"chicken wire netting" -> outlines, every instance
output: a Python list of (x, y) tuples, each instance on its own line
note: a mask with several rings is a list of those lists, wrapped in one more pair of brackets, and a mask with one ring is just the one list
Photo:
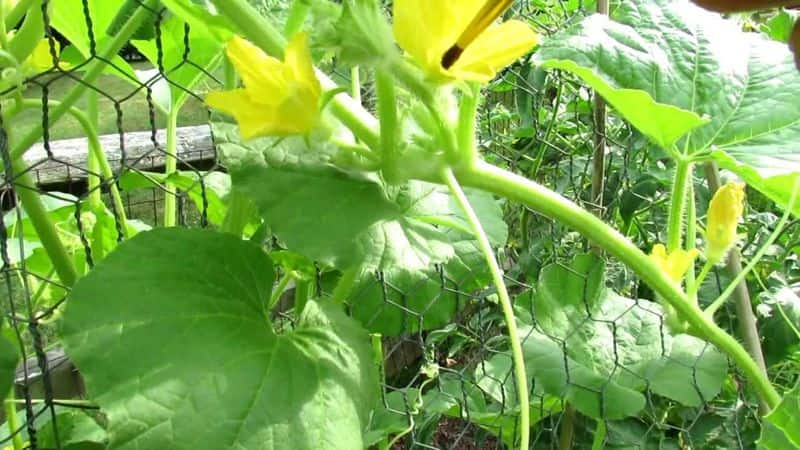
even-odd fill
[[(167, 9), (150, 9), (149, 29), (136, 31), (150, 40), (156, 56), (165, 53), (166, 40), (183, 46), (176, 62), (157, 56), (155, 65), (142, 55), (144, 47), (127, 44), (115, 59), (101, 59), (91, 16), (95, 2), (79, 0), (87, 57), (66, 63), (71, 43), (44, 0), (42, 6), (51, 65), (20, 80), (26, 100), (17, 100), (18, 86), (7, 87), (2, 102), (3, 119), (0, 146), (4, 168), (0, 238), (3, 282), (2, 317), (20, 358), (0, 429), (0, 448), (13, 448), (15, 436), (29, 449), (103, 448), (106, 418), (84, 387), (80, 372), (60, 346), (57, 327), (69, 288), (41, 247), (42, 230), (37, 230), (20, 204), (20, 196), (38, 196), (81, 275), (102, 259), (106, 250), (92, 245), (98, 222), (115, 224), (107, 240), (124, 241), (121, 219), (139, 230), (164, 225), (165, 198), (174, 197), (179, 227), (217, 228), (221, 221), (218, 209), (231, 185), (216, 148), (215, 124), (221, 119), (202, 105), (207, 91), (221, 88), (227, 74), (221, 69), (205, 73), (202, 81), (184, 89), (188, 99), (177, 119), (177, 142), (169, 142), (164, 131), (168, 119), (159, 107), (158, 92), (164, 85), (182, 87), (172, 76), (186, 65), (201, 67), (202, 54), (191, 46), (191, 27), (163, 30)], [(706, 396), (703, 378), (708, 360), (669, 354), (668, 329), (648, 287), (638, 284), (630, 269), (608, 260), (608, 275), (600, 281), (634, 300), (615, 310), (596, 308), (589, 292), (597, 281), (598, 260), (585, 266), (574, 262), (592, 249), (586, 241), (566, 227), (513, 203), (502, 205), (509, 232), (507, 244), (498, 252), (527, 337), (526, 356), (529, 365), (533, 448), (752, 448), (758, 432), (757, 403), (727, 359), (721, 359), (732, 375), (716, 397)], [(496, 449), (513, 447), (518, 410), (504, 321), (493, 288), (474, 288), (484, 273), (466, 272), (455, 278), (441, 267), (430, 267), (428, 279), (411, 283), (396, 273), (378, 273), (355, 288), (348, 298), (349, 314), (383, 335), (374, 335), (373, 346), (381, 362), (383, 392), (371, 424), (385, 437), (376, 441), (374, 448)], [(639, 186), (659, 186), (651, 170), (663, 168), (643, 137), (613, 115), (600, 125), (595, 120), (592, 91), (564, 72), (540, 70), (524, 60), (514, 64), (484, 89), (478, 144), (486, 158), (548, 186), (604, 217), (640, 231), (632, 238), (644, 248), (652, 244), (666, 215), (667, 192)], [(632, 316), (657, 339), (660, 350), (652, 357), (668, 361), (675, 375), (694, 387), (695, 395), (683, 404), (649, 388), (650, 379), (624, 359), (633, 337), (627, 327)], [(526, 18), (545, 34), (553, 34), (594, 10), (581, 1), (518, 1), (510, 14)], [(562, 314), (567, 326), (553, 327), (546, 298), (536, 287), (555, 271), (572, 281), (564, 291), (571, 309)], [(607, 145), (603, 196), (592, 198), (592, 154), (598, 138)], [(613, 414), (619, 391), (637, 385), (644, 402), (639, 413), (626, 418)], [(101, 135), (95, 147), (106, 153), (110, 168), (101, 167), (92, 155), (94, 143), (86, 137), (84, 119)], [(41, 137), (22, 157), (11, 136), (28, 135), (41, 127)], [(276, 309), (274, 320), (292, 326), (291, 295), (285, 295)], [(77, 86), (83, 86), (77, 116), (59, 104)], [(579, 413), (569, 400), (575, 395), (593, 399), (594, 416)], [(75, 415), (92, 419), (91, 441), (77, 431)], [(163, 176), (174, 143), (178, 176), (168, 181)], [(85, 74), (98, 60), (106, 64), (106, 73), (87, 84)], [(253, 1), (264, 13), (285, 11), (282, 1)], [(346, 86), (351, 72), (333, 62), (326, 68)], [(318, 271), (313, 284), (321, 295), (331, 290), (323, 272)], [(361, 91), (364, 105), (374, 103), (371, 80), (365, 79)], [(605, 359), (593, 365), (581, 356), (595, 351)], [(280, 241), (265, 236), (262, 242), (271, 249), (281, 249)], [(632, 206), (640, 214), (625, 214)]]

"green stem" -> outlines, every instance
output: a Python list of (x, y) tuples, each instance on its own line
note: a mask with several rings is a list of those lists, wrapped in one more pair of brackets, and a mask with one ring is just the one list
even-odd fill
[(226, 233), (232, 234), (236, 236), (241, 237), (253, 213), (254, 206), (248, 197), (234, 189), (230, 194), (228, 207), (222, 223), (221, 230)]
[[(100, 189), (100, 180), (98, 176), (100, 163), (92, 152), (90, 152), (87, 158), (89, 201), (93, 206), (98, 206), (102, 205), (102, 199)], [(96, 131), (98, 123), (98, 97), (97, 92), (93, 90), (88, 90), (86, 98), (86, 118), (91, 125)]]
[(7, 424), (10, 436), (12, 436), (12, 440), (13, 450), (23, 450), (24, 444), (20, 430), (15, 403), (14, 404), (15, 390), (13, 386), (12, 387), (6, 398), (4, 406), (5, 414), (7, 418)]
[(311, 296), (312, 288), (310, 281), (302, 280), (296, 280), (295, 290), (294, 307), (295, 315), (298, 316), (303, 313), (305, 307), (307, 303)]
[(397, 102), (394, 80), (391, 74), (384, 70), (378, 69), (375, 74), (375, 79), (377, 94), (377, 100), (378, 112), (380, 120), (380, 129), (382, 164), (382, 173), (387, 183), (395, 185), (398, 181), (397, 170), (398, 152), (397, 145), (398, 137), (398, 125)]
[(283, 275), (278, 284), (273, 290), (270, 298), (266, 308), (268, 312), (277, 304), (281, 296), (290, 282), (295, 278), (292, 271), (287, 271)]
[(470, 83), (468, 91), (462, 95), (459, 107), (459, 117), (457, 133), (457, 146), (462, 153), (462, 160), (464, 165), (468, 167), (472, 166), (478, 158), (477, 149), (475, 145), (476, 121), (477, 111), (480, 95), (480, 86), (476, 83)]
[(721, 329), (695, 305), (687, 297), (653, 261), (630, 241), (600, 219), (567, 199), (537, 183), (479, 160), (473, 169), (458, 174), (459, 180), (465, 185), (478, 188), (524, 204), (537, 212), (561, 222), (573, 228), (634, 270), (644, 282), (665, 300), (669, 302), (688, 323), (710, 342), (728, 354), (737, 364), (759, 394), (772, 409), (781, 401), (778, 393), (738, 341)]
[(231, 90), (235, 89), (238, 83), (238, 79), (237, 74), (235, 68), (226, 55), (223, 59), (223, 66), (224, 74), (223, 85), (226, 90)]
[(514, 369), (514, 374), (520, 408), (520, 450), (525, 450), (529, 449), (530, 431), (530, 412), (527, 379), (524, 362), (524, 358), (512, 304), (503, 278), (503, 274), (490, 243), (477, 215), (451, 169), (447, 168), (444, 173), (444, 181), (467, 217), (474, 236), (490, 270), (492, 277), (500, 302), (508, 331)]
[(671, 204), (668, 222), (667, 251), (671, 252), (681, 247), (683, 215), (688, 183), (692, 180), (690, 179), (692, 164), (688, 161), (680, 159), (676, 161), (676, 166), (671, 196)]
[(211, 0), (219, 13), (228, 17), (243, 33), (244, 37), (251, 41), (269, 54), (279, 59), (282, 59), (284, 49), (286, 45), (286, 39), (263, 15), (245, 0)]
[(0, 0), (0, 49), (6, 49), (8, 45), (7, 34), (7, 28), (5, 20), (6, 16), (6, 8), (5, 1)]
[(592, 450), (602, 450), (606, 436), (607, 432), (606, 424), (604, 420), (598, 420), (598, 421), (594, 435), (592, 446)]
[[(130, 17), (116, 34), (101, 44), (96, 57), (85, 66), (86, 70), (83, 77), (63, 98), (58, 106), (48, 113), (50, 126), (61, 118), (83, 94), (88, 86), (95, 86), (94, 82), (107, 66), (106, 62), (112, 59), (122, 48), (147, 17), (152, 14), (160, 0), (143, 0)], [(9, 151), (12, 160), (17, 160), (34, 144), (43, 136), (43, 129), (41, 123), (32, 128), (25, 136), (16, 141)]]
[(0, 16), (4, 18), (4, 25), (6, 30), (11, 29), (18, 25), (20, 21), (37, 0), (20, 0), (8, 13), (3, 16)]
[[(167, 117), (166, 138), (165, 171), (167, 177), (177, 172), (177, 122), (179, 109), (173, 105), (170, 110)], [(173, 183), (166, 181), (165, 186), (164, 211), (163, 227), (175, 227), (177, 219), (177, 200), (179, 193)]]
[(77, 281), (78, 275), (72, 259), (58, 235), (58, 231), (52, 221), (36, 189), (36, 185), (28, 169), (20, 159), (12, 160), (12, 169), (16, 177), (14, 185), (19, 201), (35, 229), (38, 237), (59, 277), (63, 284), (70, 288)]
[(789, 219), (794, 208), (800, 188), (800, 181), (796, 182), (791, 196), (784, 213), (775, 228), (766, 241), (753, 256), (743, 270), (740, 271), (720, 295), (704, 312), (712, 319), (715, 313), (727, 300), (740, 284), (745, 282), (745, 279), (749, 272), (753, 270), (781, 234)]
[(562, 414), (560, 427), (559, 428), (559, 450), (569, 450), (573, 447), (574, 429), (574, 424), (576, 417), (576, 411), (572, 404), (568, 403)]
[[(87, 177), (88, 201), (91, 209), (96, 213), (102, 210), (104, 206), (102, 201), (101, 182), (98, 174), (100, 171), (100, 164), (97, 153), (91, 150), (87, 156)], [(86, 115), (88, 120), (96, 131), (98, 124), (98, 97), (97, 92), (90, 89), (87, 93), (86, 103)], [(104, 240), (105, 227), (97, 224), (92, 231), (92, 240), (95, 244), (92, 250), (93, 258), (98, 261), (105, 257), (103, 244)]]
[(355, 102), (361, 104), (362, 100), (361, 94), (361, 90), (360, 71), (359, 66), (355, 66), (350, 69), (351, 83), (351, 96)]
[[(75, 119), (83, 130), (88, 142), (89, 153), (87, 156), (87, 167), (92, 156), (99, 166), (98, 169), (100, 174), (104, 180), (108, 180), (109, 192), (116, 211), (122, 224), (123, 236), (128, 240), (131, 236), (131, 229), (128, 227), (124, 204), (118, 186), (113, 182), (114, 176), (113, 170), (107, 158), (100, 141), (95, 127), (89, 117), (80, 110), (74, 107), (66, 108), (66, 113)], [(38, 99), (25, 99), (19, 102), (20, 109), (41, 109), (41, 101)], [(49, 100), (48, 104), (57, 108), (61, 106), (61, 102), (54, 100)], [(7, 122), (7, 117), (4, 117), (4, 122)]]
[[(696, 208), (694, 183), (689, 183), (687, 191), (687, 220), (686, 239), (684, 247), (686, 251), (690, 251), (694, 249), (696, 245), (697, 235)], [(692, 286), (696, 285), (694, 265), (693, 263), (692, 266), (687, 272), (686, 277), (686, 286)], [(689, 295), (690, 299), (695, 302), (697, 301), (695, 296)]]
[(360, 267), (356, 266), (344, 270), (332, 294), (332, 301), (338, 304), (342, 304), (346, 301), (361, 273)]
[(306, 0), (295, 0), (290, 8), (288, 17), (284, 29), (284, 35), (288, 38), (300, 31), (305, 21), (310, 9), (310, 3)]
[(713, 261), (706, 260), (700, 273), (692, 283), (687, 280), (687, 286), (689, 286), (687, 294), (689, 298), (696, 302), (697, 296), (699, 289), (707, 276), (713, 268), (715, 264)]
[[(379, 373), (378, 394), (382, 397), (384, 394), (383, 387), (385, 383), (384, 362), (384, 353), (382, 340), (382, 336), (376, 333), (370, 335), (373, 353), (373, 361)], [(389, 440), (388, 435), (382, 438), (377, 444), (379, 450), (389, 450)]]

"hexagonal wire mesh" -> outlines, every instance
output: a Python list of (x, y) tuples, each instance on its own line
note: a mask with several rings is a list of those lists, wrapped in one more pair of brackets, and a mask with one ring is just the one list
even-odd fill
[[(29, 448), (67, 448), (72, 443), (69, 414), (87, 414), (102, 426), (105, 418), (86, 395), (78, 370), (60, 348), (55, 326), (67, 294), (63, 274), (57, 273), (38, 243), (44, 231), (35, 229), (18, 203), (20, 196), (35, 195), (58, 226), (58, 234), (83, 274), (107, 249), (91, 245), (98, 221), (114, 222), (112, 241), (124, 240), (123, 218), (138, 228), (162, 225), (164, 196), (176, 196), (181, 226), (210, 227), (211, 177), (226, 170), (219, 165), (202, 98), (207, 90), (220, 85), (218, 73), (207, 73), (206, 84), (186, 89), (190, 97), (179, 122), (178, 169), (190, 180), (176, 191), (164, 187), (161, 175), (167, 158), (163, 116), (157, 108), (157, 89), (182, 65), (197, 65), (190, 43), (191, 28), (184, 27), (184, 51), (177, 66), (149, 65), (131, 45), (121, 53), (140, 74), (134, 78), (118, 60), (99, 57), (88, 0), (80, 0), (90, 57), (71, 66), (61, 64), (24, 79), (26, 102), (3, 101), (2, 153), (4, 168), (0, 245), (3, 261), (3, 317), (9, 324), (21, 358), (7, 414), (18, 410), (0, 433), (0, 447), (11, 445), (15, 432)], [(750, 447), (757, 431), (752, 395), (745, 395), (739, 378), (734, 376), (717, 399), (706, 398), (697, 380), (705, 369), (684, 358), (672, 361), (692, 377), (698, 401), (687, 407), (648, 390), (649, 380), (624, 358), (629, 332), (625, 321), (632, 316), (649, 325), (666, 360), (668, 331), (651, 300), (636, 300), (613, 314), (590, 304), (591, 273), (577, 270), (570, 260), (590, 248), (581, 238), (560, 225), (517, 205), (505, 204), (505, 215), (510, 228), (509, 243), (501, 253), (509, 287), (528, 322), (526, 347), (531, 385), (534, 448), (567, 448), (571, 439), (579, 449), (592, 445), (633, 448), (664, 446), (672, 448)], [(513, 447), (517, 410), (504, 323), (491, 289), (475, 289), (473, 280), (486, 274), (470, 272), (455, 280), (439, 267), (431, 267), (429, 279), (411, 284), (381, 272), (355, 289), (349, 298), (350, 314), (389, 337), (375, 339), (374, 347), (383, 353), (383, 403), (372, 419), (389, 435), (376, 440), (376, 448), (488, 449)], [(620, 210), (624, 193), (658, 162), (641, 136), (612, 116), (603, 127), (608, 147), (603, 204), (590, 205), (592, 143), (598, 128), (593, 122), (591, 92), (565, 73), (540, 71), (523, 61), (506, 70), (499, 79), (486, 88), (478, 142), (487, 158), (510, 168), (610, 217)], [(571, 278), (577, 292), (566, 333), (541, 320), (547, 306), (536, 292), (543, 272), (559, 269)], [(519, 1), (514, 10), (549, 35), (589, 12), (579, 1)], [(57, 103), (75, 86), (84, 86), (83, 100), (75, 106), (86, 111), (102, 136), (96, 147), (107, 153), (112, 173), (99, 166), (79, 121)], [(610, 261), (605, 284), (634, 299), (654, 297), (624, 268)], [(625, 377), (643, 393), (641, 410), (627, 418), (617, 417), (614, 392)], [(663, 222), (665, 195), (643, 198), (650, 203), (646, 223), (636, 223), (641, 244), (649, 244), (657, 233), (651, 224)], [(57, 61), (59, 43), (70, 43), (50, 22), (48, 0), (42, 3), (50, 55)], [(100, 60), (128, 79), (104, 75), (87, 84), (84, 71)], [(150, 10), (156, 52), (162, 53), (162, 26), (166, 10)], [(584, 413), (593, 407), (566, 401), (581, 396), (596, 399), (596, 417)], [(25, 153), (24, 164), (12, 161), (21, 154), (28, 136), (40, 136), (39, 143)], [(605, 351), (606, 363), (593, 366), (580, 355)], [(554, 385), (549, 371), (562, 372), (563, 386)], [(369, 82), (363, 90), (365, 104), (371, 103)], [(121, 192), (123, 203), (113, 201), (114, 190)], [(318, 279), (318, 291), (326, 290), (324, 280)]]

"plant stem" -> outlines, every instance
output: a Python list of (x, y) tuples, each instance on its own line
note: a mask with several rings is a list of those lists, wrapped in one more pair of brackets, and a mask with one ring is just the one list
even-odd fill
[(473, 165), (478, 157), (477, 150), (475, 144), (476, 122), (477, 112), (480, 96), (480, 86), (476, 83), (469, 83), (468, 91), (463, 93), (459, 107), (459, 114), (457, 134), (457, 147), (462, 153), (462, 164), (468, 167)]
[(241, 237), (254, 211), (254, 206), (248, 197), (238, 191), (234, 188), (230, 193), (228, 197), (229, 202), (221, 227), (221, 231), (232, 234), (238, 237)]
[[(109, 192), (116, 211), (122, 226), (123, 236), (127, 239), (131, 237), (124, 206), (117, 184), (113, 182), (114, 177), (114, 173), (103, 149), (96, 130), (89, 116), (78, 109), (74, 107), (70, 107), (65, 112), (76, 120), (83, 130), (88, 142), (89, 152), (87, 156), (87, 167), (94, 156), (94, 161), (98, 163), (97, 171), (90, 170), (90, 172), (99, 172), (104, 180), (108, 180)], [(19, 107), (23, 109), (41, 108), (41, 101), (38, 99), (24, 99), (19, 103)], [(48, 105), (59, 107), (61, 103), (55, 100), (49, 100)], [(4, 117), (3, 122), (8, 121)]]
[(391, 74), (382, 69), (377, 69), (375, 75), (375, 79), (377, 94), (377, 103), (380, 122), (380, 126), (382, 173), (387, 183), (395, 185), (398, 181), (397, 171), (398, 151), (397, 147), (398, 135), (398, 126), (397, 103), (394, 80)]
[(520, 411), (519, 425), (520, 429), (520, 450), (525, 450), (529, 449), (530, 431), (530, 413), (527, 378), (524, 362), (524, 358), (512, 304), (503, 278), (503, 274), (487, 236), (478, 217), (461, 187), (452, 170), (448, 168), (444, 173), (444, 181), (467, 217), (474, 236), (490, 270), (495, 287), (499, 298), (509, 335), (509, 341), (511, 346), (512, 358)]
[(302, 27), (310, 9), (310, 3), (306, 0), (294, 0), (290, 8), (286, 24), (285, 25), (283, 35), (289, 38), (298, 32)]
[(567, 199), (539, 184), (510, 172), (480, 161), (473, 169), (457, 174), (462, 184), (482, 189), (512, 200), (521, 202), (537, 212), (561, 222), (573, 228), (634, 270), (644, 282), (674, 307), (689, 324), (710, 342), (725, 352), (734, 360), (757, 391), (771, 408), (779, 404), (780, 396), (756, 363), (738, 342), (702, 313), (653, 261), (630, 241), (600, 219)]
[[(100, 163), (95, 151), (90, 151), (87, 157), (87, 178), (88, 200), (90, 207), (95, 214), (103, 210), (104, 206), (102, 199), (101, 182), (98, 174), (100, 171)], [(94, 261), (99, 261), (105, 257), (105, 249), (103, 245), (105, 231), (105, 227), (97, 223), (92, 231), (92, 241), (95, 245), (91, 248)], [(98, 99), (97, 92), (93, 90), (87, 91), (86, 106), (86, 115), (88, 120), (96, 131), (98, 123)]]
[(676, 166), (671, 196), (671, 204), (668, 222), (667, 251), (671, 253), (675, 250), (681, 248), (682, 228), (684, 218), (683, 215), (688, 183), (691, 182), (691, 173), (692, 165), (690, 161), (680, 159), (676, 161)]
[(598, 420), (598, 421), (594, 435), (592, 446), (592, 450), (602, 450), (606, 436), (607, 432), (606, 424), (604, 420)]
[(5, 1), (0, 1), (0, 49), (6, 50), (8, 45), (7, 34), (7, 27), (5, 21), (6, 15), (7, 17), (6, 10), (6, 6)]
[(572, 448), (574, 435), (574, 424), (576, 417), (576, 411), (572, 404), (567, 403), (561, 417), (561, 423), (559, 429), (559, 450), (568, 450)]
[(359, 66), (355, 66), (350, 69), (351, 87), (351, 96), (355, 102), (361, 104), (362, 100), (361, 94), (361, 90), (360, 71)]
[(4, 407), (9, 435), (12, 436), (12, 440), (13, 450), (23, 450), (24, 446), (17, 417), (16, 407), (14, 402), (15, 392), (13, 385), (4, 403)]
[[(100, 186), (100, 180), (98, 176), (100, 163), (93, 153), (89, 152), (87, 159), (87, 168), (88, 173), (87, 178), (89, 203), (94, 207), (98, 208), (102, 206), (102, 200)], [(97, 92), (93, 90), (88, 90), (86, 98), (86, 116), (88, 121), (96, 131), (98, 122), (98, 97)]]
[(311, 296), (311, 282), (309, 281), (298, 279), (296, 282), (295, 287), (294, 310), (297, 317), (302, 313), (307, 303)]
[[(687, 192), (687, 221), (686, 238), (684, 247), (686, 251), (690, 251), (695, 248), (696, 244), (697, 236), (696, 207), (694, 184), (692, 183), (688, 183)], [(696, 282), (694, 264), (692, 265), (685, 275), (686, 286), (697, 286)], [(696, 303), (697, 300), (696, 295), (689, 295), (690, 300)]]
[(14, 28), (20, 21), (37, 0), (18, 0), (20, 1), (9, 10), (5, 15), (1, 16), (4, 20), (4, 25), (6, 30)]
[(272, 294), (270, 298), (266, 308), (267, 312), (271, 311), (273, 307), (277, 304), (281, 296), (290, 282), (295, 278), (292, 271), (289, 270), (284, 273), (277, 286), (273, 289)]
[(211, 0), (218, 12), (228, 17), (234, 25), (238, 27), (246, 38), (274, 57), (281, 59), (286, 45), (286, 39), (270, 22), (251, 5), (245, 0)]
[(361, 273), (360, 267), (355, 266), (342, 271), (342, 275), (336, 285), (332, 294), (332, 302), (339, 304), (343, 304), (351, 292), (355, 283), (358, 279), (358, 277)]
[(12, 171), (15, 176), (14, 187), (21, 205), (27, 214), (39, 238), (61, 281), (65, 286), (70, 287), (77, 281), (78, 275), (71, 257), (67, 251), (58, 235), (58, 231), (52, 221), (41, 199), (28, 169), (20, 159), (12, 161)]
[[(85, 66), (86, 70), (83, 77), (63, 98), (56, 108), (49, 112), (48, 118), (51, 125), (63, 116), (75, 103), (81, 97), (88, 86), (95, 86), (94, 82), (103, 71), (107, 65), (106, 61), (111, 60), (129, 40), (131, 35), (137, 30), (147, 16), (151, 14), (160, 0), (143, 0), (141, 5), (137, 7), (131, 16), (114, 36), (104, 41), (98, 50), (97, 56)], [(9, 151), (12, 160), (17, 160), (34, 144), (43, 136), (43, 129), (42, 124), (38, 124), (23, 137), (15, 142)]]
[(223, 60), (223, 68), (224, 72), (223, 85), (226, 90), (232, 90), (236, 88), (238, 80), (237, 74), (235, 68), (226, 54)]
[[(384, 362), (385, 359), (381, 334), (375, 333), (370, 335), (373, 353), (373, 361), (379, 373), (378, 393), (383, 399), (384, 393), (383, 387), (385, 383)], [(389, 440), (388, 435), (382, 438), (377, 444), (378, 446), (378, 450), (389, 450)]]
[(693, 282), (690, 283), (687, 279), (687, 286), (689, 286), (687, 294), (690, 299), (696, 302), (699, 289), (707, 276), (713, 268), (715, 264), (712, 261), (706, 260), (702, 268), (700, 273)]
[[(179, 108), (173, 104), (167, 116), (166, 139), (165, 170), (166, 177), (168, 177), (177, 171), (177, 121)], [(163, 223), (164, 227), (175, 227), (177, 218), (177, 200), (179, 193), (173, 183), (166, 181), (165, 186), (164, 211), (164, 218)]]

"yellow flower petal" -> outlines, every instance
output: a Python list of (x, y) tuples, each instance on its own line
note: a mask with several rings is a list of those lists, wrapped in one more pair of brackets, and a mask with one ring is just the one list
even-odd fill
[(481, 82), (487, 82), (494, 78), (498, 72), (528, 52), (537, 42), (537, 35), (527, 24), (516, 20), (511, 20), (496, 26), (491, 27), (482, 34), (467, 48), (459, 59), (450, 70), (457, 78)]
[(665, 273), (674, 281), (679, 283), (690, 268), (699, 254), (698, 249), (692, 249), (688, 251), (682, 249), (678, 249), (668, 254), (666, 248), (661, 244), (656, 244), (651, 251), (650, 257), (661, 269)]
[(304, 84), (314, 95), (318, 96), (322, 93), (320, 83), (314, 72), (313, 63), (306, 33), (297, 33), (290, 41), (287, 46), (285, 54), (285, 63), (291, 70), (292, 74), (292, 78)]
[(264, 54), (260, 49), (243, 39), (236, 37), (229, 42), (227, 50), (230, 58), (243, 80), (245, 88), (222, 92), (211, 92), (206, 98), (207, 105), (233, 116), (239, 125), (241, 135), (244, 140), (267, 135), (276, 135), (280, 136), (308, 133), (316, 124), (319, 117), (319, 101), (321, 94), (321, 86), (315, 75), (306, 35), (301, 33), (292, 38), (285, 52), (285, 57), (283, 62)]
[[(28, 70), (34, 73), (39, 73), (47, 71), (54, 67), (53, 58), (50, 52), (50, 46), (49, 39), (45, 38), (44, 39), (40, 39), (36, 46), (24, 63)], [(54, 43), (57, 57), (60, 52), (60, 45), (56, 40)]]
[(205, 101), (208, 106), (233, 116), (239, 126), (240, 135), (244, 141), (256, 137), (270, 134), (275, 128), (274, 110), (252, 100), (250, 94), (243, 88), (230, 91), (218, 91), (210, 92), (206, 97)]
[(522, 22), (510, 21), (511, 25), (491, 27), (479, 34), (450, 69), (442, 68), (442, 57), (456, 42), (485, 4), (487, 0), (395, 0), (393, 16), (394, 17), (393, 30), (398, 43), (421, 67), (431, 79), (449, 81), (456, 79), (487, 81), (494, 77), (495, 73), (522, 55), (535, 44), (536, 36), (530, 28)]
[(231, 62), (240, 76), (246, 88), (254, 94), (254, 99), (260, 103), (271, 104), (278, 104), (282, 99), (280, 94), (286, 93), (287, 84), (283, 64), (278, 60), (266, 54), (259, 48), (250, 42), (235, 35), (226, 45), (226, 52)]

